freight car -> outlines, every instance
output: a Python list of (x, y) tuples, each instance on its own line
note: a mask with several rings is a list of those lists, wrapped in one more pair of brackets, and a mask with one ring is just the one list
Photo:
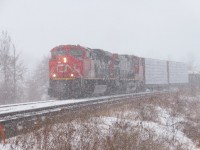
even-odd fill
[(139, 57), (132, 55), (120, 55), (115, 53), (111, 53), (100, 49), (94, 49), (83, 47), (79, 45), (62, 45), (56, 47), (51, 50), (51, 57), (49, 61), (49, 95), (52, 97), (62, 98), (71, 97), (82, 97), (92, 95), (101, 95), (123, 93), (127, 93), (140, 91), (149, 88), (164, 87), (169, 86), (173, 84), (184, 84), (188, 83), (188, 76), (186, 66), (184, 63), (172, 62), (160, 60), (144, 58)]

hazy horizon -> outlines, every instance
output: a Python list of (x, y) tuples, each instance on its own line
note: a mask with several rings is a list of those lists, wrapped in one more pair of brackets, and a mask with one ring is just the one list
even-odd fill
[(22, 0), (15, 1), (7, 0), (0, 0), (0, 31), (7, 30), (18, 52), (21, 52), (26, 65), (30, 68), (34, 67), (38, 61), (44, 56), (49, 55), (50, 49), (58, 45), (73, 44), (78, 44), (86, 47), (103, 49), (107, 51), (124, 54), (131, 54), (144, 57), (177, 61), (194, 62), (199, 65), (196, 60), (200, 59), (200, 15), (199, 17), (200, 9), (200, 1), (196, 0), (186, 1), (188, 0), (172, 0), (166, 1), (152, 0), (150, 1), (146, 0), (138, 1), (126, 0), (128, 1), (112, 0), (107, 1), (105, 0), (90, 0), (80, 1), (76, 0), (72, 1), (66, 0), (50, 1), (44, 0), (40, 1)]

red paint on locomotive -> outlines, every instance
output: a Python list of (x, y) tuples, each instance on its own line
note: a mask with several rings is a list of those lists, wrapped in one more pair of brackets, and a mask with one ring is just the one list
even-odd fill
[(49, 61), (49, 78), (54, 80), (59, 79), (66, 79), (81, 78), (83, 75), (83, 60), (86, 59), (86, 49), (80, 46), (66, 45), (68, 46), (60, 46), (56, 47), (51, 50), (51, 58)]

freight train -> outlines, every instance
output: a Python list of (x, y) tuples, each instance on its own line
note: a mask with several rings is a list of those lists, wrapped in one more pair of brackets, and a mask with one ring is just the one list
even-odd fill
[(181, 62), (176, 62), (153, 59), (148, 58), (144, 58), (132, 55), (124, 55), (113, 53), (100, 49), (93, 49), (85, 47), (78, 45), (59, 45), (61, 46), (54, 47), (51, 51), (51, 57), (49, 61), (49, 87), (48, 92), (51, 97), (61, 98), (84, 97), (92, 95), (102, 95), (137, 92), (147, 89), (153, 89), (158, 88), (169, 87), (173, 85), (183, 85), (188, 83), (188, 77), (187, 68), (185, 64)]

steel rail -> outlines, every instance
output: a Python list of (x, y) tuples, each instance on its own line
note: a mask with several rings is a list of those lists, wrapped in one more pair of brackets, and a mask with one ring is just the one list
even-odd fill
[(38, 101), (23, 103), (9, 104), (4, 105), (0, 105), (0, 108), (3, 108), (12, 107), (25, 105), (36, 104), (41, 103), (52, 102), (56, 100), (46, 100), (44, 101)]
[[(73, 100), (73, 102), (69, 103), (72, 100), (57, 101), (53, 100), (49, 101), (43, 101), (27, 103), (24, 103), (16, 105), (7, 105), (4, 107), (0, 107), (0, 123), (1, 122), (4, 120), (9, 120), (7, 119), (15, 118), (18, 116), (24, 115), (31, 114), (31, 115), (36, 112), (49, 111), (55, 111), (52, 109), (62, 109), (66, 107), (77, 105), (77, 104), (80, 105), (84, 103), (85, 105), (85, 103), (87, 104), (97, 102), (102, 102), (110, 100), (114, 100), (118, 98), (132, 97), (137, 96), (142, 96), (147, 94), (151, 94), (162, 93), (164, 92), (144, 92), (140, 93), (135, 93), (129, 94), (115, 95), (99, 97), (95, 97), (84, 99)], [(20, 106), (24, 106), (24, 105), (33, 107), (33, 108), (30, 108), (22, 110), (14, 110), (14, 108)], [(43, 104), (47, 104), (47, 106), (39, 107), (34, 108), (32, 104), (39, 105), (42, 103)], [(3, 108), (3, 110), (7, 110), (11, 109), (11, 111), (9, 111), (1, 112)]]

